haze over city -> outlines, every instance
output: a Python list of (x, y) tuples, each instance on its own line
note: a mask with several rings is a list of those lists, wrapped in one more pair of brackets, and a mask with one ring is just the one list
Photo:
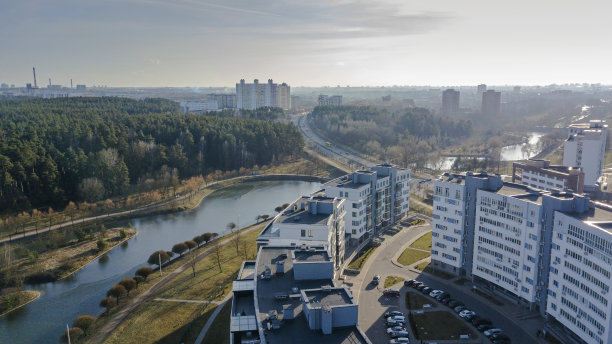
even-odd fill
[(609, 67), (612, 48), (605, 40), (612, 32), (609, 21), (610, 3), (605, 1), (566, 2), (550, 1), (516, 1), (494, 2), (468, 1), (304, 1), (198, 1), (188, 0), (166, 1), (157, 0), (95, 1), (60, 0), (51, 2), (37, 1), (4, 1), (0, 6), (1, 81), (20, 86), (31, 81), (31, 67), (36, 66), (41, 80), (52, 78), (54, 83), (66, 85), (70, 79), (89, 85), (128, 86), (232, 86), (237, 80), (272, 77), (280, 78), (294, 86), (349, 85), (463, 85), (483, 83), (495, 85), (525, 85), (582, 82), (612, 84), (612, 71)]

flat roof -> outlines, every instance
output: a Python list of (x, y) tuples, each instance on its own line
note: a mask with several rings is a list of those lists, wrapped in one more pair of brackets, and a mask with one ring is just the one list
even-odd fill
[(331, 261), (331, 260), (326, 250), (317, 250), (313, 251), (305, 250), (294, 251), (295, 260), (298, 262), (327, 262)]
[[(262, 246), (259, 251), (257, 262), (257, 275), (264, 273), (267, 266), (271, 269), (272, 277), (268, 280), (257, 278), (256, 296), (257, 304), (256, 314), (260, 323), (271, 313), (276, 313), (281, 321), (284, 308), (294, 308), (295, 320), (282, 321), (280, 328), (272, 331), (265, 330), (266, 341), (270, 343), (295, 343), (299, 344), (316, 343), (320, 344), (351, 343), (371, 343), (356, 326), (341, 328), (334, 328), (332, 334), (326, 336), (320, 331), (310, 330), (302, 310), (302, 304), (299, 293), (294, 293), (294, 287), (298, 290), (315, 289), (325, 287), (335, 287), (331, 279), (298, 281), (293, 278), (293, 260), (284, 257), (290, 257), (293, 248), (288, 247), (284, 248)], [(276, 264), (279, 260), (284, 262), (284, 274), (276, 274)]]
[(256, 263), (255, 261), (245, 261), (240, 272), (239, 278), (237, 278), (242, 280), (246, 279), (254, 279), (254, 278)]
[(316, 224), (325, 225), (333, 214), (314, 214), (310, 213), (307, 209), (299, 209), (296, 211), (289, 209), (279, 215), (273, 223), (281, 223), (285, 224), (289, 223), (302, 224), (312, 225)]
[[(357, 183), (353, 182), (353, 178), (350, 177), (350, 175), (346, 175), (348, 176), (344, 176), (334, 179), (323, 184), (325, 186), (333, 186), (346, 188), (353, 189), (358, 189), (362, 187), (366, 186), (370, 184), (369, 182), (359, 183), (360, 182)], [(372, 172), (366, 171), (369, 174), (373, 174), (376, 172)], [(359, 173), (364, 173), (364, 171), (359, 171)]]
[(310, 304), (327, 305), (332, 307), (336, 306), (349, 305), (355, 305), (352, 295), (349, 294), (345, 288), (332, 288), (325, 290), (327, 289), (304, 290), (303, 292), (306, 296)]
[(496, 193), (503, 195), (512, 197), (517, 199), (526, 200), (538, 204), (542, 204), (542, 192), (520, 184), (510, 183), (506, 182)]

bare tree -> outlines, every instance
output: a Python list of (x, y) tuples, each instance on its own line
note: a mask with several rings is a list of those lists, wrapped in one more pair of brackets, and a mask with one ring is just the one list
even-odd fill
[(224, 272), (222, 271), (221, 260), (221, 251), (222, 245), (221, 247), (220, 241), (215, 241), (214, 245), (213, 246), (213, 252), (215, 255), (215, 256), (220, 272)]
[(237, 231), (233, 237), (232, 240), (235, 246), (237, 257), (239, 254), (239, 247), (242, 240), (241, 237), (241, 232), (239, 231)]
[(189, 264), (191, 265), (192, 269), (193, 277), (195, 277), (196, 276), (195, 269), (197, 261), (197, 257), (198, 257), (197, 253), (194, 251), (190, 251), (187, 256), (188, 258)]

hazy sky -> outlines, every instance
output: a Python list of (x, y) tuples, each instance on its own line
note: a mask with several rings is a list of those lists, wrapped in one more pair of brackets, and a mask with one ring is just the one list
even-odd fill
[(576, 82), (598, 82), (612, 84), (612, 3), (608, 0), (595, 1), (543, 0), (481, 1), (465, 0), (386, 1), (336, 0), (214, 0), (0, 0), (0, 81), (22, 85), (32, 80), (31, 68), (36, 65), (39, 84), (46, 85), (51, 77), (54, 84), (68, 85), (71, 77), (75, 83), (115, 86), (233, 86), (240, 78), (265, 80), (269, 78), (295, 86), (348, 85), (377, 85), (542, 84)]

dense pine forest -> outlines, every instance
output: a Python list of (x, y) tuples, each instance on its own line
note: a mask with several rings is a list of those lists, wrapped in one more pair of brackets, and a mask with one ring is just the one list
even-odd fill
[(298, 129), (291, 124), (249, 119), (250, 114), (242, 114), (242, 119), (180, 114), (178, 104), (164, 99), (137, 100), (105, 97), (101, 98), (30, 99), (14, 100), (0, 100), (0, 212), (26, 210), (43, 206), (62, 207), (69, 201), (78, 200), (96, 201), (104, 198), (141, 190), (147, 184), (185, 178), (218, 170), (236, 170), (270, 163), (275, 160), (301, 151), (304, 143)]

